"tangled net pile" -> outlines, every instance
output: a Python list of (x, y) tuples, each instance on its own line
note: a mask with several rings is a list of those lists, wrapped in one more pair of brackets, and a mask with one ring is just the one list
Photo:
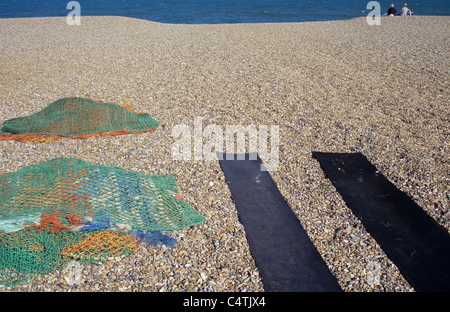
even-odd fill
[(0, 285), (10, 286), (25, 282), (40, 274), (49, 272), (73, 260), (91, 262), (98, 262), (110, 257), (133, 253), (141, 242), (174, 245), (174, 239), (160, 232), (177, 230), (203, 223), (206, 219), (190, 206), (179, 193), (175, 179), (170, 175), (147, 175), (110, 166), (96, 165), (74, 158), (57, 158), (23, 168), (15, 172), (0, 174)]
[(63, 138), (82, 139), (102, 135), (104, 136), (146, 132), (154, 131), (159, 125), (148, 113), (137, 113), (133, 112), (130, 106), (122, 106), (112, 103), (104, 103), (94, 100), (74, 97), (60, 99), (50, 104), (40, 111), (25, 117), (14, 118), (5, 121), (0, 129), (0, 140), (15, 140), (23, 142), (40, 143), (46, 143), (55, 141)]

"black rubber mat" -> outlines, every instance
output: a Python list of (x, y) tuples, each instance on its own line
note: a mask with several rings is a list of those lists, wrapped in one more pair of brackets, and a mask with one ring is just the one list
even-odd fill
[[(281, 194), (267, 171), (261, 171), (261, 159), (255, 155), (256, 160), (249, 160), (249, 154), (245, 154), (245, 160), (225, 160), (225, 157), (219, 157), (221, 167), (224, 173), (241, 222), (244, 227), (253, 257), (258, 268), (266, 291), (273, 292), (339, 292), (341, 289), (313, 244), (302, 227), (299, 221)], [(236, 159), (237, 155), (232, 155)]]
[(327, 177), (329, 178), (348, 206), (361, 221), (364, 226), (398, 268), (411, 285), (418, 291), (427, 292), (448, 292), (450, 288), (450, 234), (436, 222), (406, 194), (398, 189), (386, 178), (360, 153), (328, 153), (314, 152), (312, 156), (318, 160)]

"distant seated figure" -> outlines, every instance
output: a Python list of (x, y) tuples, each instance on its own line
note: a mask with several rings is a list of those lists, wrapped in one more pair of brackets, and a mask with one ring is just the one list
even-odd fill
[(412, 11), (408, 8), (406, 3), (405, 3), (402, 8), (401, 11), (401, 16), (407, 16), (407, 15), (409, 11), (410, 16), (412, 15)]
[(394, 4), (391, 4), (389, 9), (388, 10), (388, 15), (391, 16), (395, 16), (396, 12), (396, 10), (394, 6)]

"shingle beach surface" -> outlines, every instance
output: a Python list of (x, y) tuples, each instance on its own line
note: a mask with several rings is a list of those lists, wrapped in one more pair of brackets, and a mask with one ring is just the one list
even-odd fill
[(178, 241), (174, 249), (143, 247), (135, 254), (94, 265), (74, 264), (66, 269), (39, 276), (28, 283), (12, 288), (2, 287), (2, 291), (262, 291), (263, 286), (218, 161), (201, 159), (175, 160), (172, 153), (174, 142), (172, 131), (182, 123), (194, 132), (194, 123), (202, 118), (202, 126), (216, 125), (225, 131), (226, 125), (279, 125), (279, 167), (269, 172), (344, 292), (376, 291), (405, 292), (414, 291), (396, 267), (348, 208), (311, 155), (313, 151), (332, 152), (361, 152), (393, 183), (412, 198), (446, 230), (450, 230), (449, 194), (450, 160), (449, 60), (450, 16), (383, 17), (379, 26), (369, 26), (364, 17), (343, 21), (266, 24), (187, 25), (164, 24), (124, 17), (81, 17), (81, 26), (68, 25), (65, 18), (0, 19), (0, 121), (28, 115), (38, 111), (57, 99), (71, 96), (91, 98), (119, 104), (130, 103), (136, 111), (148, 113), (161, 124), (155, 132), (111, 137), (96, 137), (84, 140), (63, 140), (47, 144), (29, 144), (12, 141), (0, 141), (0, 171), (15, 171), (26, 166), (57, 157), (76, 157), (96, 164), (111, 165), (148, 174), (169, 174), (174, 176), (187, 201), (207, 219), (203, 225), (170, 233)]

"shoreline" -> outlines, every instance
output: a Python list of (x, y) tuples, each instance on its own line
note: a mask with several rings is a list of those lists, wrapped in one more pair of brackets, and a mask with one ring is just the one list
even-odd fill
[[(0, 29), (4, 35), (0, 39), (1, 84), (0, 120), (29, 115), (60, 98), (70, 96), (88, 97), (119, 104), (130, 103), (136, 111), (148, 113), (161, 124), (153, 133), (81, 140), (64, 140), (49, 144), (34, 145), (0, 140), (0, 171), (15, 171), (26, 166), (56, 157), (75, 157), (97, 164), (116, 164), (124, 169), (150, 174), (172, 174), (191, 205), (208, 219), (206, 223), (194, 229), (186, 229), (173, 233), (178, 243), (174, 250), (147, 248), (132, 256), (84, 267), (83, 282), (74, 287), (66, 285), (63, 271), (49, 273), (27, 284), (3, 291), (263, 291), (263, 287), (223, 175), (217, 161), (174, 160), (171, 154), (173, 139), (170, 132), (179, 124), (193, 126), (194, 118), (203, 117), (205, 125), (279, 125), (280, 129), (279, 167), (270, 174), (344, 291), (349, 292), (406, 292), (414, 291), (399, 271), (347, 207), (311, 156), (312, 151), (335, 152), (361, 152), (392, 182), (411, 197), (446, 230), (450, 231), (449, 190), (448, 61), (448, 23), (450, 17), (442, 16), (383, 19), (381, 26), (368, 26), (364, 18), (322, 22), (239, 24), (167, 24), (126, 17), (82, 17), (81, 26), (67, 26), (65, 17), (0, 19)], [(374, 262), (379, 270), (378, 281), (369, 281), (367, 272)]]
[[(272, 24), (291, 24), (314, 23), (341, 22), (350, 21), (360, 19), (366, 20), (367, 16), (358, 16), (340, 19), (324, 20), (310, 20), (304, 21), (282, 22), (239, 22), (217, 23), (177, 23), (163, 22), (157, 21), (136, 17), (127, 16), (121, 15), (81, 15), (81, 18), (116, 18), (135, 19), (137, 20), (166, 25), (201, 25), (205, 26), (210, 25), (249, 25)], [(22, 17), (0, 17), (0, 20), (6, 20), (47, 19), (67, 19), (66, 15), (62, 16), (44, 16)], [(404, 16), (396, 15), (392, 17), (412, 18), (416, 17), (421, 18), (449, 18), (450, 15), (417, 15), (415, 14), (411, 16)], [(381, 18), (387, 18), (393, 16), (384, 15), (380, 15)]]

